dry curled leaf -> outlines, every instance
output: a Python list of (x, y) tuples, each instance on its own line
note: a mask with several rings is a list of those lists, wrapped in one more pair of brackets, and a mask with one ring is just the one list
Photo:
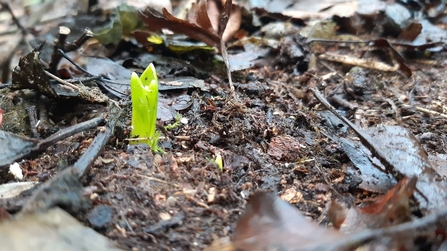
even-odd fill
[(369, 205), (364, 207), (353, 207), (348, 210), (338, 203), (332, 201), (328, 212), (329, 218), (336, 228), (340, 228), (341, 232), (355, 232), (362, 229), (371, 228), (375, 229), (387, 227), (405, 222), (410, 220), (410, 214), (409, 201), (415, 190), (417, 178), (416, 177), (410, 178), (405, 177), (392, 189)]
[[(227, 69), (228, 81), (232, 90), (234, 91), (234, 87), (232, 83), (230, 68), (227, 50), (226, 52), (225, 42), (222, 38), (231, 14), (232, 6), (232, 0), (226, 0), (219, 17), (218, 30), (213, 29), (207, 10), (207, 0), (202, 0), (197, 4), (193, 4), (191, 10), (188, 14), (188, 20), (177, 19), (164, 8), (162, 14), (152, 8), (148, 8), (143, 12), (139, 11), (139, 16), (146, 24), (149, 31), (159, 31), (164, 28), (168, 29), (176, 33), (184, 34), (191, 38), (201, 41), (207, 44), (207, 45), (216, 47), (221, 54)], [(138, 41), (145, 43), (146, 42), (147, 34), (139, 32), (134, 33)]]
[[(195, 24), (190, 22), (176, 18), (165, 9), (163, 9), (163, 14), (160, 13), (153, 9), (148, 8), (143, 12), (139, 12), (140, 18), (148, 25), (147, 28), (151, 31), (158, 31), (164, 28), (168, 29), (176, 33), (184, 34), (192, 38), (205, 43), (210, 46), (215, 46), (219, 48), (220, 43), (221, 39), (216, 32), (208, 30), (208, 23), (211, 28), (211, 24), (206, 13), (206, 5), (205, 7), (205, 12), (197, 10), (196, 20)], [(195, 8), (200, 8), (201, 4)]]
[[(188, 19), (186, 20), (179, 19), (175, 17), (165, 9), (160, 13), (152, 8), (148, 8), (143, 12), (139, 12), (139, 16), (147, 25), (148, 30), (153, 31), (159, 31), (164, 28), (168, 29), (176, 33), (184, 34), (191, 38), (201, 41), (210, 46), (214, 46), (221, 50), (222, 37), (226, 29), (229, 20), (231, 16), (236, 16), (232, 19), (237, 19), (238, 14), (240, 17), (240, 8), (233, 8), (232, 0), (227, 0), (220, 11), (216, 9), (213, 20), (216, 27), (214, 29), (208, 13), (206, 0), (201, 0), (198, 4), (193, 3), (188, 14)], [(235, 14), (232, 15), (232, 9), (234, 9)], [(233, 25), (238, 27), (237, 23)]]

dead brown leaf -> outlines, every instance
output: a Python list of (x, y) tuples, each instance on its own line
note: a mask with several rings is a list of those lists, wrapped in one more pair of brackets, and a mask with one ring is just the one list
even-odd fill
[(321, 227), (307, 219), (295, 208), (272, 193), (262, 192), (256, 192), (250, 199), (247, 205), (245, 212), (241, 217), (238, 222), (235, 229), (233, 241), (234, 247), (238, 250), (297, 250), (314, 248), (318, 246), (325, 245), (329, 246), (333, 243), (341, 240), (345, 237), (342, 233)]
[(295, 160), (299, 157), (297, 154), (301, 148), (305, 147), (304, 146), (300, 144), (300, 143), (297, 139), (292, 137), (288, 135), (281, 135), (271, 139), (267, 153), (271, 156), (279, 160), (282, 159)]
[(410, 214), (409, 201), (415, 190), (417, 178), (416, 177), (410, 178), (405, 177), (392, 189), (383, 196), (379, 198), (369, 205), (364, 207), (353, 207), (348, 210), (338, 203), (334, 202), (331, 203), (328, 213), (330, 219), (333, 224), (343, 232), (351, 233), (368, 228), (383, 228), (402, 223), (410, 220)]
[[(184, 34), (192, 38), (205, 43), (210, 46), (215, 46), (219, 48), (220, 42), (221, 40), (215, 31), (211, 32), (208, 29), (208, 23), (211, 28), (211, 26), (208, 17), (202, 16), (206, 14), (206, 8), (204, 13), (202, 9), (202, 11), (196, 10), (196, 22), (192, 23), (187, 21), (176, 18), (165, 9), (163, 9), (163, 14), (160, 13), (151, 8), (147, 8), (144, 12), (139, 12), (140, 18), (148, 25), (147, 28), (151, 31), (159, 31), (164, 28), (168, 29), (176, 33)], [(200, 8), (201, 4), (199, 3), (195, 9)], [(208, 19), (208, 22), (204, 21)], [(199, 22), (201, 26), (199, 26)]]
[[(209, 18), (207, 10), (207, 0), (202, 0), (197, 4), (193, 4), (189, 13), (188, 14), (188, 21), (176, 18), (165, 9), (164, 8), (162, 14), (152, 8), (148, 8), (143, 12), (139, 12), (140, 17), (146, 24), (149, 31), (159, 31), (164, 28), (168, 29), (176, 33), (184, 34), (191, 38), (201, 41), (207, 44), (207, 45), (216, 47), (221, 54), (227, 68), (228, 79), (232, 91), (234, 91), (234, 87), (231, 78), (231, 74), (227, 51), (226, 52), (225, 42), (222, 38), (231, 14), (232, 6), (232, 0), (226, 0), (219, 17), (218, 28), (217, 30), (214, 29)], [(145, 37), (141, 38), (142, 33), (136, 33), (137, 39), (139, 41), (144, 41)]]

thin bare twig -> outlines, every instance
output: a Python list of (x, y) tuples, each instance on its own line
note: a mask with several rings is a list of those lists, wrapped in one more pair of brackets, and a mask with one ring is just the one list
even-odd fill
[(47, 71), (44, 72), (51, 78), (64, 85), (68, 86), (73, 89), (79, 91), (79, 87), (77, 87), (77, 86), (70, 83), (58, 77)]
[(415, 107), (416, 110), (422, 112), (433, 115), (438, 116), (440, 116), (447, 119), (447, 115), (442, 113), (436, 112), (437, 111), (430, 110), (420, 107)]

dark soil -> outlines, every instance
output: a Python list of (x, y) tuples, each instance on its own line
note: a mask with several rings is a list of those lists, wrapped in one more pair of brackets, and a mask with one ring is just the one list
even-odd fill
[[(252, 72), (259, 80), (247, 83), (237, 83), (237, 100), (228, 100), (229, 89), (227, 83), (213, 83), (213, 79), (207, 79), (206, 83), (212, 83), (214, 89), (211, 93), (192, 92), (192, 106), (180, 114), (188, 120), (188, 124), (164, 132), (160, 144), (164, 147), (166, 154), (152, 154), (148, 148), (142, 145), (127, 145), (119, 135), (128, 123), (130, 118), (127, 113), (123, 118), (124, 128), (117, 128), (117, 136), (111, 140), (84, 179), (83, 184), (91, 189), (94, 206), (106, 205), (112, 208), (111, 219), (95, 229), (114, 240), (126, 250), (202, 250), (218, 237), (231, 236), (237, 219), (244, 209), (245, 199), (253, 192), (260, 189), (273, 191), (292, 202), (301, 212), (319, 222), (325, 221), (326, 203), (334, 199), (352, 204), (368, 202), (373, 194), (358, 189), (359, 179), (350, 169), (354, 168), (341, 148), (327, 136), (342, 130), (322, 119), (318, 115), (321, 108), (306, 89), (314, 84), (325, 94), (337, 89), (344, 95), (349, 85), (337, 76), (323, 82), (319, 78), (327, 73), (323, 70), (294, 77), (271, 66), (269, 71), (256, 71)], [(409, 104), (408, 93), (413, 92), (412, 106), (433, 109), (442, 109), (442, 104), (436, 105), (435, 101), (446, 97), (445, 72), (443, 67), (435, 67), (415, 63), (410, 65), (415, 70), (412, 79), (395, 74), (363, 70), (365, 92), (349, 99), (350, 104), (358, 106), (357, 113), (342, 107), (338, 108), (360, 125), (388, 124), (405, 126), (420, 138), (427, 152), (446, 153), (445, 119), (410, 110), (403, 113), (403, 105)], [(29, 172), (36, 172), (38, 176), (28, 176), (27, 180), (35, 180), (42, 176), (55, 173), (63, 162), (69, 164), (76, 160), (94, 136), (94, 131), (70, 138), (50, 148), (44, 153), (24, 163)], [(213, 161), (216, 153), (221, 153), (224, 163), (223, 172)], [(87, 214), (77, 216), (90, 226)], [(303, 93), (298, 98), (291, 90)]]
[[(362, 70), (350, 75), (344, 75), (351, 69), (339, 64), (330, 64), (330, 68), (322, 66), (297, 73), (296, 62), (284, 62), (234, 74), (236, 97), (232, 98), (229, 86), (221, 70), (215, 74), (199, 64), (193, 64), (197, 71), (184, 73), (203, 79), (210, 90), (201, 92), (198, 88), (178, 91), (163, 91), (160, 97), (171, 99), (182, 94), (191, 97), (189, 107), (180, 111), (181, 117), (188, 121), (171, 130), (163, 130), (159, 143), (166, 153), (154, 155), (146, 145), (128, 145), (130, 118), (130, 101), (121, 101), (124, 112), (114, 135), (82, 181), (93, 203), (89, 210), (76, 215), (78, 219), (114, 241), (125, 250), (202, 250), (211, 244), (215, 239), (232, 235), (237, 219), (243, 211), (249, 195), (258, 190), (272, 191), (295, 206), (306, 216), (322, 224), (327, 224), (327, 203), (334, 199), (354, 206), (370, 201), (380, 193), (359, 189), (360, 175), (333, 137), (353, 135), (341, 124), (334, 124), (320, 113), (325, 110), (308, 89), (316, 86), (342, 114), (361, 127), (369, 127), (382, 124), (403, 126), (410, 129), (420, 141), (426, 151), (435, 154), (447, 154), (447, 124), (444, 117), (427, 113), (415, 108), (424, 108), (446, 114), (445, 103), (447, 95), (445, 54), (440, 52), (428, 61), (407, 61), (414, 75), (409, 78), (396, 72), (382, 72), (374, 70)], [(83, 154), (98, 131), (90, 130), (66, 139), (50, 147), (43, 153), (23, 161), (21, 167), (27, 171), (26, 180), (46, 181), (63, 168), (72, 164)], [(107, 111), (102, 105), (86, 112), (85, 104), (73, 108), (60, 101), (50, 101), (52, 105), (63, 109), (55, 117), (69, 112), (80, 121)], [(222, 171), (214, 161), (218, 153), (222, 156), (224, 164)], [(115, 59), (124, 59), (120, 54)]]

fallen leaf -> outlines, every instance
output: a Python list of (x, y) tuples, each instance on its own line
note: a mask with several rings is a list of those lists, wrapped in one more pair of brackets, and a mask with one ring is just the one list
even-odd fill
[(27, 215), (11, 220), (3, 220), (0, 224), (0, 240), (3, 250), (17, 251), (36, 250), (44, 251), (63, 250), (87, 250), (95, 251), (108, 250), (115, 251), (120, 250), (109, 240), (105, 237), (99, 234), (92, 229), (84, 226), (74, 218), (66, 212), (59, 208), (55, 208), (41, 213)]
[(337, 15), (350, 16), (358, 9), (359, 1), (350, 1), (328, 0), (317, 1), (307, 0), (296, 1), (294, 0), (277, 0), (265, 1), (253, 0), (249, 2), (251, 8), (262, 8), (272, 13), (280, 13), (286, 16), (297, 18), (312, 18), (327, 19), (333, 15)]
[[(228, 81), (233, 92), (234, 91), (234, 87), (232, 83), (231, 76), (230, 66), (224, 40), (221, 39), (227, 26), (228, 21), (230, 18), (232, 7), (232, 0), (226, 0), (219, 17), (218, 30), (213, 29), (212, 25), (207, 12), (207, 0), (202, 0), (197, 4), (193, 4), (189, 13), (188, 14), (188, 21), (182, 20), (177, 18), (171, 14), (164, 8), (162, 14), (151, 8), (147, 8), (145, 12), (139, 12), (139, 16), (147, 25), (148, 30), (153, 31), (159, 31), (164, 28), (168, 29), (176, 33), (184, 34), (191, 38), (201, 41), (207, 44), (207, 45), (216, 47), (221, 54), (227, 69)], [(142, 34), (139, 33), (137, 40), (140, 41), (145, 40), (141, 38)]]
[[(219, 36), (221, 37), (223, 42), (229, 41), (239, 30), (241, 23), (242, 19), (241, 8), (238, 4), (227, 5), (232, 1), (225, 1), (225, 5), (223, 5), (223, 1), (217, 0), (209, 0), (207, 8), (207, 13), (213, 28), (218, 31)], [(228, 22), (225, 28), (219, 23)], [(231, 13), (227, 18), (225, 13)], [(224, 19), (228, 19), (228, 21), (222, 20), (222, 16)], [(219, 30), (223, 28), (225, 30)]]
[[(412, 196), (415, 190), (417, 179), (414, 177), (410, 179), (405, 177), (392, 189), (387, 193), (368, 206), (356, 208), (354, 207), (348, 210), (345, 221), (343, 223), (340, 227), (340, 231), (346, 233), (356, 233), (365, 229), (370, 229), (385, 228), (411, 221), (410, 215), (411, 215), (409, 204), (411, 195)], [(407, 250), (414, 245), (413, 240), (406, 237), (406, 234), (398, 234), (392, 238), (384, 236), (384, 238), (368, 245), (375, 250), (381, 248), (385, 248), (388, 250)]]
[(329, 203), (328, 215), (329, 221), (333, 224), (334, 228), (339, 229), (345, 220), (347, 216), (349, 209), (342, 203), (332, 200), (330, 204)]
[(288, 135), (281, 135), (271, 139), (271, 141), (269, 145), (269, 149), (267, 151), (268, 155), (269, 155), (279, 160), (284, 159), (292, 160), (296, 160), (299, 156), (298, 154), (300, 149), (304, 148), (306, 146), (301, 145), (297, 139), (292, 137)]
[(405, 177), (392, 189), (369, 205), (364, 207), (353, 207), (348, 210), (348, 209), (339, 203), (332, 201), (328, 212), (329, 218), (336, 228), (345, 233), (354, 233), (360, 230), (370, 228), (374, 229), (379, 228), (383, 228), (403, 223), (410, 220), (410, 210), (409, 205), (410, 199), (414, 192), (415, 191), (417, 178), (416, 177), (410, 178)]
[(397, 182), (393, 176), (382, 171), (376, 166), (382, 167), (382, 169), (386, 169), (378, 161), (373, 163), (374, 159), (371, 158), (371, 153), (362, 145), (346, 138), (340, 138), (341, 144), (344, 151), (351, 161), (355, 166), (361, 173), (361, 183), (359, 186), (360, 188), (368, 191), (384, 193), (393, 188), (397, 183)]
[[(219, 47), (221, 40), (216, 31), (213, 30), (210, 22), (206, 13), (206, 2), (202, 1), (191, 10), (191, 11), (196, 14), (194, 23), (176, 18), (165, 9), (164, 8), (162, 14), (153, 9), (148, 8), (143, 12), (139, 12), (140, 17), (147, 25), (148, 30), (153, 31), (159, 31), (164, 28), (168, 29), (176, 33), (184, 34), (192, 38), (205, 43), (210, 46), (216, 46), (219, 50)], [(192, 20), (192, 15), (190, 15), (189, 20)], [(205, 5), (201, 3), (205, 2)]]
[(310, 249), (323, 246), (330, 247), (334, 243), (345, 239), (345, 235), (339, 232), (321, 227), (307, 219), (295, 208), (272, 193), (262, 192), (256, 192), (250, 199), (244, 213), (238, 221), (234, 232), (233, 243), (237, 250), (293, 250)]
[(447, 181), (439, 178), (439, 176), (429, 159), (427, 153), (412, 133), (408, 129), (397, 126), (384, 126), (380, 127), (364, 129), (370, 136), (371, 142), (377, 149), (387, 160), (394, 167), (393, 174), (395, 176), (419, 177), (416, 187), (425, 197), (425, 198), (416, 193), (415, 195), (421, 209), (425, 210), (439, 210), (447, 205), (447, 197), (444, 192), (447, 188)]

